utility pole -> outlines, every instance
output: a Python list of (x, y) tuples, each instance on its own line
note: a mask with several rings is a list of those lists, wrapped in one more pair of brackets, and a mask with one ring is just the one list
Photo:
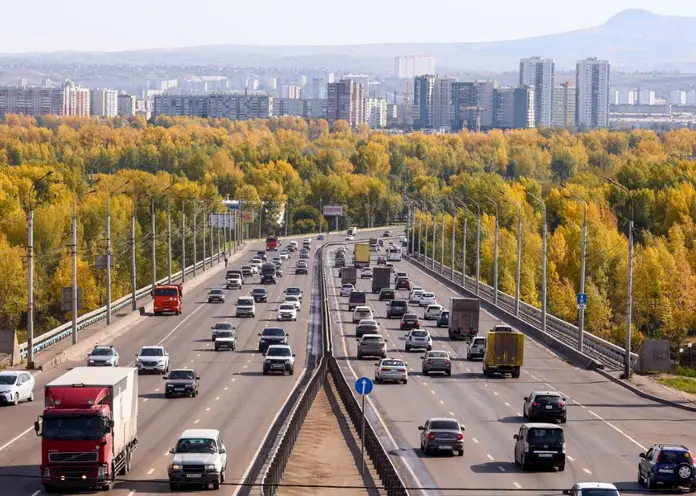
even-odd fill
[(434, 208), (435, 211), (433, 217), (433, 234), (432, 249), (431, 264), (431, 268), (434, 272), (435, 268), (436, 248), (437, 219), (437, 213), (435, 205)]
[(168, 284), (171, 285), (172, 283), (172, 255), (171, 232), (171, 201), (170, 196), (167, 196), (167, 224), (168, 262)]
[(285, 210), (285, 237), (289, 236), (288, 235), (289, 214), (289, 203), (290, 202), (286, 201)]
[[(450, 280), (454, 281), (455, 269), (456, 240), (456, 214), (452, 214), (452, 223), (451, 246), (451, 255), (450, 262), (451, 266), (450, 275)], [(461, 276), (464, 277), (463, 271)], [(454, 210), (456, 211), (456, 207)]]
[(195, 278), (197, 274), (197, 218), (198, 202), (194, 200), (193, 209), (193, 277)]
[(320, 197), (320, 206), (319, 211), (320, 209), (319, 216), (319, 232), (320, 234), (322, 233), (323, 221), (322, 223), (323, 213), (323, 197)]
[(547, 223), (546, 206), (543, 199), (528, 192), (526, 193), (537, 202), (541, 206), (542, 210), (543, 223), (542, 224), (542, 320), (541, 324), (543, 333), (547, 333)]
[(210, 255), (210, 264), (211, 270), (213, 266), (214, 254), (214, 227), (212, 222), (212, 216), (213, 212), (212, 206), (208, 214), (209, 247)]
[(221, 234), (220, 232), (221, 230), (219, 226), (216, 228), (217, 240), (217, 263), (219, 266), (221, 259), (220, 261), (221, 247)]
[(429, 205), (425, 203), (425, 227), (424, 243), (423, 252), (423, 261), (422, 259), (423, 264), (427, 264), (427, 257), (428, 251), (427, 246), (428, 240), (429, 222), (430, 218)]
[(198, 202), (203, 205), (203, 209), (202, 224), (203, 228), (202, 243), (202, 271), (205, 271), (206, 267), (206, 223), (207, 215), (206, 210), (206, 205), (202, 200)]
[[(579, 294), (585, 294), (585, 277), (586, 255), (587, 214), (587, 203), (575, 193), (567, 188), (564, 189), (570, 194), (571, 198), (582, 205), (584, 211), (581, 240), (581, 264), (580, 283)], [(584, 318), (585, 304), (578, 303), (578, 351), (583, 352), (584, 350)]]
[(521, 265), (522, 243), (522, 204), (514, 200), (509, 200), (512, 202), (518, 207), (518, 215), (517, 238), (516, 282), (515, 305), (515, 315), (519, 316), (520, 311), (521, 275)]
[(481, 233), (481, 208), (479, 203), (473, 199), (469, 198), (468, 200), (476, 206), (477, 210), (477, 223), (476, 246), (476, 274), (475, 272), (476, 280), (476, 294), (480, 296), (480, 257), (481, 249), (480, 251)]
[(152, 271), (152, 291), (154, 291), (156, 286), (157, 263), (156, 254), (156, 228), (155, 207), (156, 195), (151, 200), (151, 253), (152, 261), (151, 259)]
[(181, 235), (182, 250), (181, 259), (181, 279), (182, 285), (185, 281), (186, 261), (186, 236), (185, 229), (186, 227), (185, 202), (186, 201), (182, 200), (182, 212)]
[(78, 300), (77, 295), (78, 290), (77, 279), (77, 196), (73, 201), (72, 224), (72, 254), (72, 309), (72, 329), (71, 336), (73, 345), (77, 344), (77, 317), (78, 311), (77, 304)]
[(463, 237), (462, 260), (462, 287), (466, 289), (466, 264), (467, 242), (468, 218), (465, 216), (463, 220)]
[(111, 250), (111, 214), (110, 210), (111, 194), (107, 200), (107, 210), (106, 233), (107, 254), (106, 267), (106, 314), (107, 326), (112, 323), (111, 306), (111, 259), (112, 255)]
[[(262, 238), (262, 229), (263, 215), (264, 205), (262, 200), (260, 207), (259, 214), (259, 220), (258, 237), (260, 241)], [(320, 227), (321, 225), (321, 214), (320, 216)]]
[(494, 275), (493, 273), (494, 281), (494, 305), (498, 306), (498, 253), (499, 231), (499, 211), (497, 202), (490, 198), (491, 197), (485, 197), (495, 208), (495, 219), (494, 242)]
[(136, 271), (137, 267), (136, 248), (136, 200), (134, 196), (133, 201), (133, 205), (130, 222), (130, 228), (131, 260), (131, 305), (132, 311), (137, 311), (137, 299), (136, 295), (137, 287), (137, 275)]
[(445, 215), (446, 213), (443, 205), (442, 215), (441, 238), (441, 249), (440, 274), (442, 275), (444, 272), (444, 259), (445, 237)]

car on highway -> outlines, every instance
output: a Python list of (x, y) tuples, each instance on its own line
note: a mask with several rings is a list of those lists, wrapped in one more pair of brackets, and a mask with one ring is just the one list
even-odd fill
[(250, 292), (251, 298), (252, 296), (256, 303), (267, 303), (268, 299), (268, 292), (265, 288), (261, 287), (254, 287)]
[(237, 318), (244, 317), (250, 317), (254, 318), (256, 314), (256, 309), (255, 302), (253, 297), (239, 297), (236, 304), (236, 311), (235, 315)]
[(256, 269), (256, 273), (260, 272), (261, 269), (264, 262), (264, 260), (260, 258), (254, 258), (250, 260), (250, 265), (253, 266), (251, 267)]
[(282, 265), (283, 259), (283, 258), (279, 256), (272, 258), (272, 262), (277, 266)]
[(419, 319), (417, 315), (413, 313), (407, 313), (402, 316), (400, 323), (400, 329), (405, 330), (420, 329), (421, 324)]
[(366, 334), (379, 334), (379, 326), (376, 320), (372, 319), (361, 319), (356, 328), (356, 336), (361, 337)]
[(317, 240), (325, 240), (325, 235), (323, 234), (318, 234), (317, 236)]
[(226, 280), (226, 289), (230, 290), (235, 289), (242, 289), (243, 281), (241, 275), (233, 275), (228, 277)]
[(342, 268), (346, 266), (345, 259), (342, 257), (336, 257), (334, 264), (334, 267), (337, 268)]
[(286, 251), (281, 251), (280, 253), (280, 257), (282, 261), (285, 261), (289, 259), (290, 258), (290, 254)]
[(458, 452), (459, 457), (464, 455), (464, 435), (465, 427), (459, 423), (455, 418), (432, 418), (427, 420), (422, 426), (418, 426), (418, 430), (421, 431), (420, 438), (420, 448), (424, 455), (428, 455), (434, 453)]
[(29, 402), (34, 400), (35, 379), (33, 375), (26, 371), (12, 370), (0, 371), (0, 404), (7, 404), (16, 405), (21, 401), (25, 400)]
[(452, 368), (451, 357), (449, 352), (441, 350), (434, 350), (432, 351), (428, 351), (421, 357), (422, 361), (421, 368), (423, 375), (428, 375), (432, 372), (441, 372), (448, 376), (451, 375)]
[(382, 256), (378, 256), (376, 261), (377, 265), (386, 265), (386, 257)]
[(267, 255), (265, 250), (260, 250), (256, 252), (255, 258), (257, 258), (261, 260), (263, 262), (267, 260)]
[(467, 353), (467, 360), (471, 361), (475, 359), (483, 359), (485, 351), (486, 343), (486, 336), (475, 336), (472, 340), (468, 346)]
[(276, 277), (278, 278), (282, 278), (283, 276), (283, 271), (282, 267), (276, 267)]
[(182, 397), (182, 396), (191, 397), (196, 397), (199, 392), (199, 382), (200, 378), (193, 369), (184, 368), (171, 370), (167, 376), (163, 378), (166, 381), (165, 386), (165, 398)]
[(265, 353), (269, 346), (274, 345), (288, 345), (289, 335), (283, 328), (277, 327), (266, 327), (258, 336), (260, 337), (258, 345), (258, 349), (259, 353)]
[(211, 341), (215, 341), (218, 333), (222, 331), (227, 331), (236, 330), (235, 326), (231, 323), (227, 322), (218, 322), (213, 326), (211, 327), (212, 333), (211, 337)]
[(426, 307), (429, 305), (433, 305), (437, 304), (436, 295), (432, 292), (422, 292), (418, 300), (418, 302), (420, 307)]
[(404, 300), (398, 299), (394, 299), (386, 302), (386, 316), (389, 320), (394, 317), (403, 317), (409, 310), (408, 303)]
[(279, 321), (296, 321), (298, 316), (297, 306), (290, 302), (280, 303), (277, 313), (276, 320)]
[(280, 372), (284, 375), (287, 371), (289, 375), (294, 375), (294, 371), (295, 355), (292, 351), (291, 347), (287, 345), (270, 345), (267, 350), (264, 357), (262, 373), (263, 375), (267, 375), (272, 372)]
[(354, 310), (352, 316), (352, 323), (357, 324), (364, 319), (374, 319), (373, 313), (370, 307), (366, 306), (357, 306)]
[(390, 288), (381, 288), (379, 292), (379, 294), (378, 298), (380, 301), (389, 300), (393, 300), (396, 296), (395, 290)]
[(165, 374), (169, 372), (169, 355), (162, 346), (142, 346), (136, 357), (136, 365), (139, 374), (143, 374), (147, 372), (152, 372), (161, 374)]
[(357, 339), (357, 359), (360, 360), (364, 357), (374, 356), (384, 358), (387, 356), (387, 344), (388, 340), (384, 338), (379, 334), (367, 334)]
[(309, 251), (305, 249), (302, 249), (299, 254), (299, 258), (302, 259), (309, 259)]
[(356, 290), (350, 293), (348, 303), (348, 307), (349, 311), (353, 311), (357, 307), (361, 305), (365, 305), (367, 300), (365, 292)]
[(342, 297), (348, 297), (355, 289), (354, 285), (349, 283), (347, 284), (343, 284), (338, 294)]
[(392, 234), (390, 230), (385, 230), (382, 236), (383, 237), (388, 237), (392, 236)]
[(352, 241), (354, 240), (354, 236), (350, 235), (347, 235), (345, 238), (346, 241)]
[(295, 274), (300, 275), (300, 274), (305, 275), (307, 275), (309, 271), (308, 265), (305, 263), (300, 263), (304, 261), (299, 260), (296, 264), (295, 269)]
[(557, 391), (532, 391), (529, 396), (525, 397), (522, 411), (523, 417), (527, 419), (531, 422), (538, 421), (558, 420), (562, 423), (566, 423), (567, 417), (566, 399)]
[(405, 271), (397, 271), (395, 275), (395, 279), (402, 277), (408, 278), (408, 273)]
[(244, 277), (253, 277), (254, 273), (252, 266), (247, 264), (242, 266), (241, 269), (242, 272)]
[(284, 296), (287, 296), (291, 295), (296, 296), (299, 298), (300, 302), (302, 302), (303, 292), (300, 287), (289, 287), (284, 290)]
[(644, 453), (639, 453), (638, 472), (638, 483), (652, 490), (660, 488), (668, 489), (687, 488), (693, 493), (696, 488), (696, 478), (694, 462), (694, 458), (690, 450), (685, 445), (671, 444), (654, 444)]
[(404, 384), (408, 384), (408, 372), (407, 363), (400, 359), (388, 358), (384, 358), (375, 364), (375, 370), (374, 383), (394, 382), (401, 382)]
[(89, 354), (87, 358), (87, 366), (104, 366), (119, 367), (119, 355), (116, 349), (111, 345), (107, 346), (95, 346)]
[(360, 278), (363, 279), (368, 278), (368, 279), (373, 277), (373, 271), (372, 267), (363, 267), (360, 273)]
[(235, 269), (231, 269), (233, 270), (228, 270), (225, 277), (228, 279), (237, 276), (241, 278), (243, 283), (244, 276), (241, 270)]
[(563, 495), (580, 496), (622, 496), (615, 485), (611, 483), (593, 482), (584, 482), (580, 483), (577, 483), (570, 489), (563, 490)]
[(443, 327), (448, 327), (449, 325), (449, 320), (450, 314), (449, 310), (445, 309), (443, 309), (438, 316), (436, 324), (436, 327), (440, 328)]
[(221, 289), (212, 289), (208, 292), (207, 299), (207, 303), (215, 303), (213, 302), (221, 303), (225, 303), (225, 292)]
[(413, 288), (409, 294), (409, 303), (415, 304), (419, 304), (420, 298), (424, 291), (423, 289), (417, 289)]
[(410, 281), (408, 277), (397, 277), (396, 279), (395, 286), (395, 290), (406, 290), (410, 292), (412, 288), (411, 282)]
[(443, 310), (442, 306), (438, 304), (431, 304), (426, 307), (424, 314), (424, 320), (437, 320), (440, 314)]
[(564, 471), (566, 458), (566, 447), (563, 429), (557, 425), (544, 423), (526, 423), (521, 425), (517, 434), (513, 436), (515, 440), (514, 453), (514, 461), (523, 471), (535, 468), (555, 468), (559, 471)]
[(219, 351), (224, 349), (232, 351), (236, 351), (236, 330), (224, 330), (218, 331), (215, 339), (215, 343), (214, 347), (215, 351)]
[(219, 490), (226, 477), (227, 462), (227, 451), (219, 431), (214, 429), (187, 429), (180, 436), (175, 446), (169, 453), (173, 455), (168, 468), (168, 478), (171, 491), (179, 490), (181, 485), (188, 490), (193, 483), (207, 487), (212, 484), (213, 489)]
[(282, 303), (286, 303), (293, 304), (298, 312), (302, 311), (301, 310), (301, 301), (298, 295), (285, 295), (284, 300)]
[(415, 329), (408, 332), (405, 341), (405, 351), (409, 352), (414, 349), (425, 349), (428, 351), (432, 351), (432, 338), (427, 330)]

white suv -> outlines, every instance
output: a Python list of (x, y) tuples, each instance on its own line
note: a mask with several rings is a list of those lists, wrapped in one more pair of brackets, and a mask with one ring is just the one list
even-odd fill
[(357, 306), (353, 312), (352, 321), (354, 324), (358, 324), (361, 320), (366, 319), (374, 319), (373, 313), (370, 307), (364, 306)]
[(296, 321), (297, 319), (297, 308), (294, 303), (290, 302), (281, 303), (277, 312), (277, 321), (281, 321), (285, 320)]
[(417, 329), (409, 331), (406, 337), (405, 347), (405, 351), (409, 352), (413, 349), (425, 349), (428, 351), (432, 351), (432, 339), (430, 335), (429, 331), (425, 330)]
[(227, 464), (227, 451), (219, 431), (214, 429), (187, 429), (181, 435), (175, 447), (168, 452), (173, 455), (168, 468), (168, 477), (171, 491), (176, 490), (182, 485), (189, 487), (193, 479), (199, 484), (212, 484), (213, 489), (219, 490), (221, 485), (225, 480)]
[(169, 372), (169, 355), (162, 346), (143, 346), (137, 355), (136, 364), (139, 374), (142, 374), (146, 372), (153, 372), (161, 374), (165, 374)]

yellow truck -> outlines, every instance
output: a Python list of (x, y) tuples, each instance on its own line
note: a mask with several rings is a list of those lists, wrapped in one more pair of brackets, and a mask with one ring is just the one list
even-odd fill
[(371, 255), (370, 250), (370, 246), (367, 244), (355, 244), (355, 252), (354, 267), (359, 268), (366, 267), (370, 265), (370, 259)]
[(486, 346), (483, 359), (483, 372), (484, 376), (500, 375), (509, 374), (514, 378), (519, 378), (524, 359), (524, 334), (517, 331), (506, 325), (497, 325), (486, 335)]

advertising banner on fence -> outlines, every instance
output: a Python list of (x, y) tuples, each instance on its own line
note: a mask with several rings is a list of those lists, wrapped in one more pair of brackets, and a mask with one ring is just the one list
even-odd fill
[(343, 216), (343, 206), (341, 205), (327, 205), (323, 207), (323, 215), (326, 216)]

